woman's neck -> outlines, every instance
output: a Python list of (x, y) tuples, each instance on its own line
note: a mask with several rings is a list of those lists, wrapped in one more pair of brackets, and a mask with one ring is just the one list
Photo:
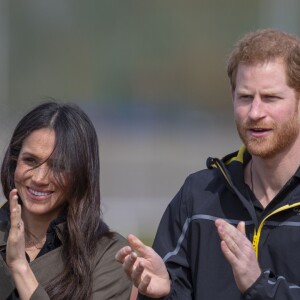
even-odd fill
[(27, 234), (27, 238), (31, 237), (32, 239), (33, 237), (37, 240), (41, 240), (45, 238), (46, 234), (48, 228), (50, 223), (53, 219), (46, 218), (42, 216), (33, 215), (26, 212), (27, 211), (22, 211), (22, 219), (24, 223), (25, 231), (25, 240), (26, 238), (26, 232)]

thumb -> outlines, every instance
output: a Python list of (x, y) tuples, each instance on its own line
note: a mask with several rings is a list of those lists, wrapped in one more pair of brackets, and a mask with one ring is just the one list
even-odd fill
[(149, 255), (151, 251), (151, 248), (145, 245), (142, 241), (132, 234), (131, 234), (129, 235), (128, 236), (128, 241), (131, 247), (136, 251), (143, 257), (145, 257)]

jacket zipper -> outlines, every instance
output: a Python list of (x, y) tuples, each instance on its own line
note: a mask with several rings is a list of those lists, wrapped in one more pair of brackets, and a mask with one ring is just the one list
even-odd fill
[[(290, 205), (288, 204), (281, 207), (277, 209), (265, 217), (259, 225), (257, 230), (255, 225), (254, 229), (254, 233), (252, 243), (256, 256), (257, 259), (258, 257), (258, 249), (260, 238), (261, 232), (265, 222), (268, 218), (278, 213), (295, 207), (300, 206), (300, 202), (296, 202), (296, 203)], [(228, 183), (232, 188), (232, 183), (219, 161), (216, 159), (213, 160), (213, 161), (215, 165), (221, 172)]]
[(266, 220), (270, 217), (278, 213), (295, 207), (300, 206), (300, 202), (298, 202), (290, 205), (288, 204), (281, 207), (277, 209), (265, 217), (260, 224), (257, 230), (254, 227), (254, 234), (253, 238), (252, 245), (255, 251), (256, 257), (257, 259), (258, 257), (258, 249), (261, 233), (263, 227)]

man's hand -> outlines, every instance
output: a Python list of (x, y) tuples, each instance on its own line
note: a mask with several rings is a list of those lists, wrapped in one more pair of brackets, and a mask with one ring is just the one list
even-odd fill
[(221, 248), (224, 255), (230, 264), (232, 268), (235, 280), (238, 288), (243, 293), (257, 280), (261, 273), (261, 271), (253, 248), (251, 242), (247, 238), (245, 234), (245, 222), (240, 222), (236, 228), (225, 221), (221, 219), (217, 219), (215, 222), (219, 235), (221, 239)]
[(153, 298), (159, 298), (168, 295), (170, 292), (170, 278), (164, 263), (162, 259), (152, 248), (145, 245), (136, 237), (133, 235), (128, 235), (128, 242), (133, 249), (139, 253), (140, 257), (128, 246), (124, 247), (118, 251), (115, 257), (123, 266), (123, 268), (128, 277), (138, 289), (140, 293)]

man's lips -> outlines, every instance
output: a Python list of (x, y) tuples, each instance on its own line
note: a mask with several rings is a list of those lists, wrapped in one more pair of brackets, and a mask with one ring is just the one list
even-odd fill
[(251, 136), (256, 137), (261, 137), (265, 136), (271, 132), (273, 130), (269, 128), (248, 128), (248, 132), (249, 132)]

